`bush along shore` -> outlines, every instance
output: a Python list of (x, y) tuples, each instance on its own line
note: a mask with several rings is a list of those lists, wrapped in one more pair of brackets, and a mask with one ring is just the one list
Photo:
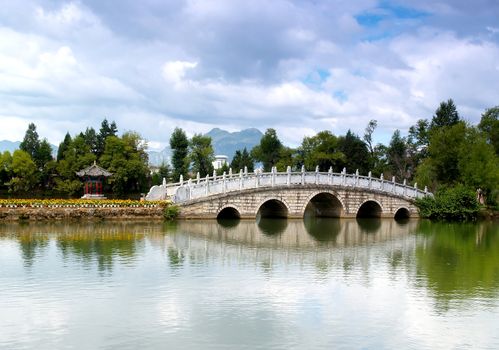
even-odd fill
[(135, 219), (147, 219), (164, 220), (166, 211), (170, 210), (171, 203), (167, 201), (161, 201), (149, 202), (129, 200), (100, 200), (66, 199), (51, 199), (47, 200), (31, 199), (0, 199), (0, 220), (5, 221), (21, 221), (25, 220), (34, 221), (78, 219), (89, 220), (122, 219), (128, 220)]
[(436, 193), (434, 197), (426, 197), (416, 200), (416, 206), (418, 207), (421, 217), (439, 221), (473, 221), (479, 218), (493, 218), (495, 215), (493, 211), (487, 210), (485, 206), (479, 204), (476, 198), (476, 193), (471, 189), (461, 185), (450, 188), (443, 188)]

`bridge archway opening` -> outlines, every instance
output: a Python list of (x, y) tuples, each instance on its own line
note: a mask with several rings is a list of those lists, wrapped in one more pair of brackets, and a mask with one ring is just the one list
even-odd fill
[(409, 219), (410, 217), (410, 213), (408, 209), (406, 208), (401, 208), (397, 210), (394, 217), (396, 220), (400, 220)]
[(225, 207), (219, 212), (217, 216), (217, 220), (220, 219), (240, 219), (240, 214), (238, 210), (232, 207)]
[(382, 213), (382, 209), (380, 205), (376, 202), (371, 200), (362, 204), (358, 210), (356, 217), (359, 218), (380, 218)]
[(288, 210), (286, 206), (283, 202), (276, 199), (272, 199), (263, 203), (260, 207), (257, 213), (257, 221), (261, 218), (288, 218)]
[(305, 209), (304, 213), (304, 217), (311, 217), (334, 218), (339, 218), (343, 210), (342, 204), (337, 197), (330, 193), (324, 192), (316, 195), (309, 201)]

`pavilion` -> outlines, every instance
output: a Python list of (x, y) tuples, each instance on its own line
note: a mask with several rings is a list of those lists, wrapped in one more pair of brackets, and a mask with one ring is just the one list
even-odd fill
[(103, 193), (103, 183), (106, 178), (112, 176), (112, 174), (106, 170), (98, 166), (95, 161), (92, 165), (80, 171), (76, 172), (76, 175), (84, 180), (84, 194), (81, 198), (88, 199), (104, 199), (106, 198)]

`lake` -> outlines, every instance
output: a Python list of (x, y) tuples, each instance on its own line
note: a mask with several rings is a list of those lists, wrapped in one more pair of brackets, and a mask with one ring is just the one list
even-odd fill
[(0, 224), (0, 349), (7, 349), (384, 349), (499, 349), (499, 222), (486, 222), (465, 224), (433, 223), (423, 220), (396, 221), (389, 219), (332, 219), (308, 218), (304, 220), (262, 219), (258, 221), (180, 221), (171, 223), (151, 222), (55, 223)]

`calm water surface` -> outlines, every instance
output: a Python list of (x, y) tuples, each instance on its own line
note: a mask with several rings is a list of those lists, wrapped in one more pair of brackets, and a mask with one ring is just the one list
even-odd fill
[(373, 349), (499, 349), (499, 224), (490, 222), (477, 224), (438, 224), (421, 221), (309, 219), (305, 221), (263, 220), (258, 224), (252, 221), (192, 221), (169, 224), (128, 222), (108, 223), (0, 224), (0, 349), (336, 349), (340, 348)]

